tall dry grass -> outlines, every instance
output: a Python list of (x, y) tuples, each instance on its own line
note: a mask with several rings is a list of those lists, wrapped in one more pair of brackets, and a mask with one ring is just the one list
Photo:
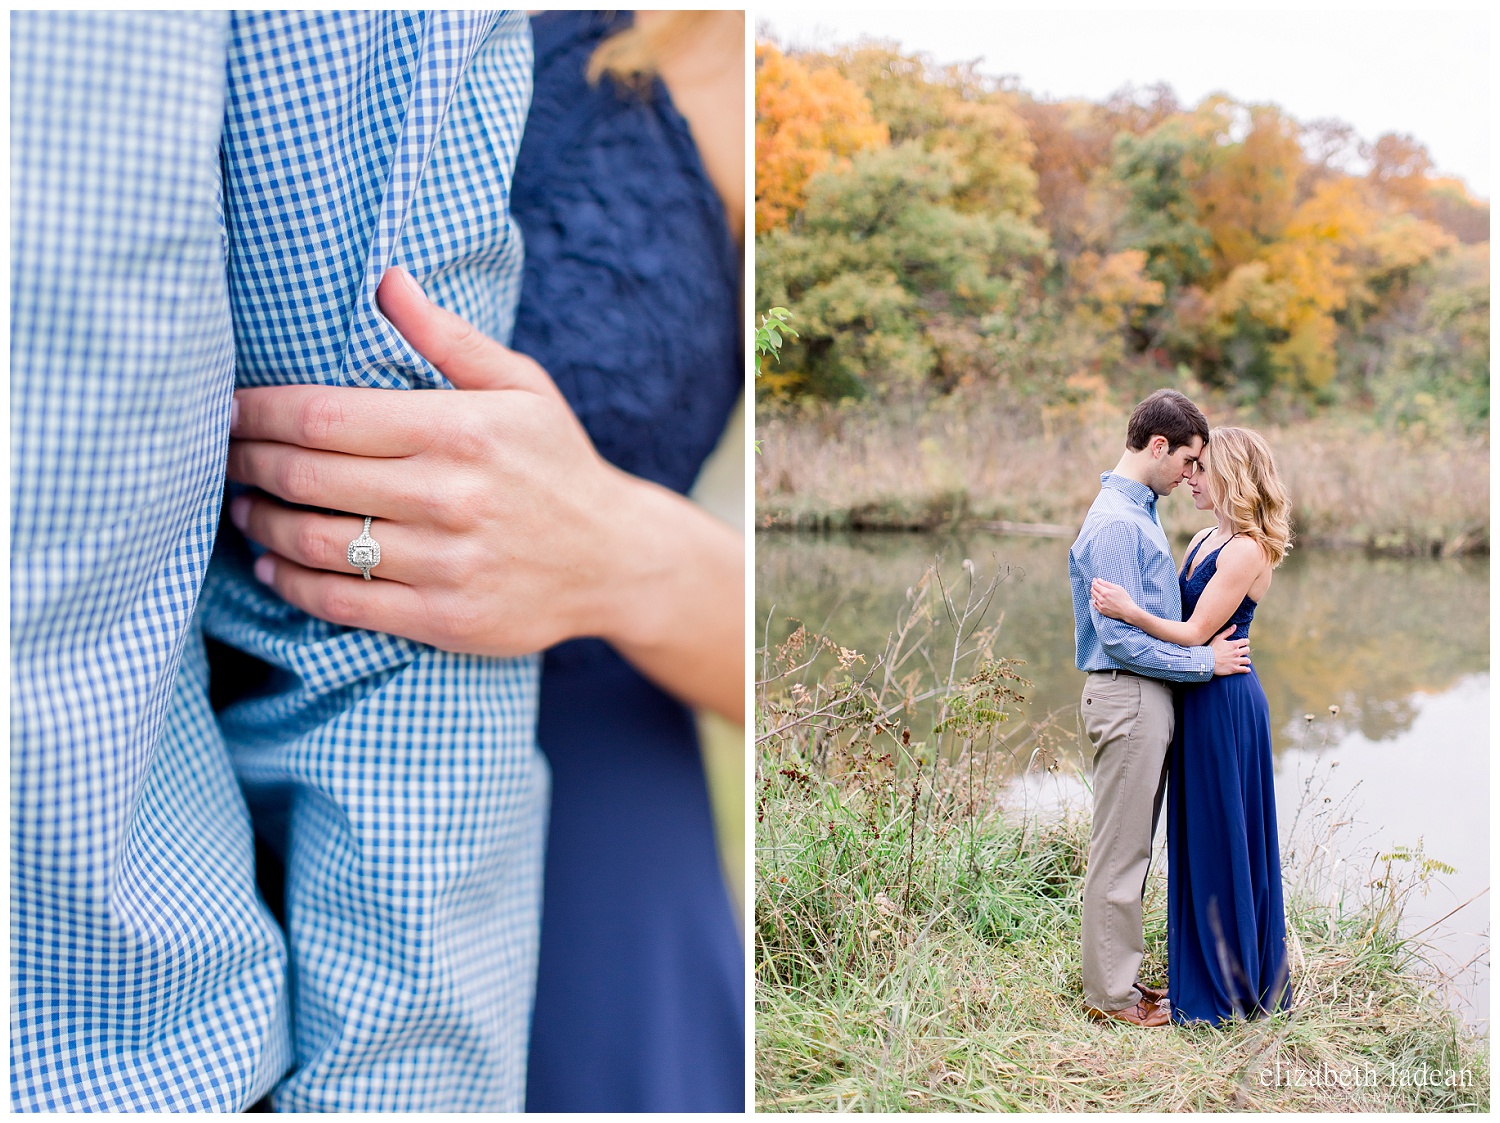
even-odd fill
[[(764, 412), (756, 423), (760, 454), (755, 465), (758, 528), (934, 528), (986, 522), (1052, 524), (1060, 534), (1079, 525), (1097, 492), (1099, 473), (1113, 467), (1122, 450), (1127, 410), (1094, 399), (1050, 410), (970, 393), (930, 402), (853, 403)], [(1456, 553), (1488, 549), (1488, 441), (1460, 436), (1403, 436), (1379, 430), (1356, 416), (1337, 416), (1264, 426), (1219, 409), (1209, 413), (1213, 423), (1249, 424), (1263, 432), (1277, 456), (1293, 498), (1295, 530), (1303, 545), (1357, 546), (1392, 553)], [(1174, 496), (1165, 514), (1185, 528), (1199, 525), (1184, 496)]]

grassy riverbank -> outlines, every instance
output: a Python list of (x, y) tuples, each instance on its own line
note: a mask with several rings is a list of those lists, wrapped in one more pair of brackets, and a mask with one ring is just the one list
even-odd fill
[[(1051, 526), (1059, 536), (1072, 536), (1097, 491), (1098, 473), (1113, 466), (1122, 448), (1126, 411), (1093, 401), (1055, 410), (1014, 405), (996, 397), (956, 395), (928, 402), (824, 405), (763, 410), (756, 423), (760, 454), (756, 462), (757, 526), (762, 529), (941, 529), (997, 523)], [(1450, 434), (1392, 434), (1351, 415), (1264, 425), (1211, 407), (1210, 421), (1253, 425), (1264, 433), (1274, 449), (1293, 498), (1295, 530), (1302, 545), (1353, 546), (1386, 553), (1449, 554), (1488, 550), (1488, 441)], [(1199, 525), (1185, 497), (1175, 496), (1168, 506), (1184, 530)]]
[[(1028, 690), (1023, 668), (995, 655), (999, 632), (985, 624), (993, 586), (969, 570), (947, 581), (930, 570), (909, 592), (909, 606), (884, 654), (862, 655), (803, 632), (760, 657), (757, 715), (755, 953), (756, 985), (756, 1100), (760, 1110), (1488, 1110), (1489, 1054), (1445, 1005), (1415, 943), (1399, 934), (1403, 900), (1431, 870), (1419, 855), (1389, 855), (1336, 887), (1338, 804), (1324, 806), (1314, 791), (1286, 854), (1287, 916), (1296, 1008), (1274, 1019), (1218, 1029), (1140, 1031), (1085, 1019), (1078, 960), (1080, 898), (1089, 824), (1079, 813), (1047, 821), (1021, 816), (1010, 780), (1018, 769), (1059, 767), (1059, 745), (1077, 730), (1016, 721), (1015, 701)], [(1158, 869), (1148, 890), (1146, 980), (1165, 980), (1165, 882)]]
[[(1383, 897), (1328, 907), (1289, 886), (1287, 905), (1296, 1009), (1273, 1020), (1230, 1027), (1145, 1031), (1093, 1024), (1084, 1017), (1078, 962), (1079, 903), (1088, 825), (1081, 819), (1028, 829), (942, 813), (919, 825), (914, 850), (904, 822), (869, 825), (832, 785), (815, 782), (799, 808), (779, 799), (766, 813), (777, 818), (776, 857), (761, 861), (757, 872), (756, 1099), (760, 1110), (1218, 1110), (1391, 1111), (1488, 1110), (1488, 1053), (1428, 989)], [(1165, 979), (1165, 886), (1156, 876), (1147, 900), (1148, 978)], [(904, 903), (908, 859), (912, 868), (912, 901)], [(1425, 1071), (1439, 1086), (1415, 1085)]]

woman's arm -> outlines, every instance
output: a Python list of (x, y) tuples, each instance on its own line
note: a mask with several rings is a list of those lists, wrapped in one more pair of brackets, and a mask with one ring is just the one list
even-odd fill
[(670, 489), (632, 478), (634, 504), (613, 520), (618, 544), (613, 551), (621, 560), (621, 587), (601, 605), (599, 633), (645, 676), (689, 705), (705, 707), (740, 725), (744, 722), (745, 666), (744, 607), (745, 571), (745, 536)]
[[(237, 526), (271, 551), (256, 563), (256, 574), (289, 602), (330, 622), (388, 632), (451, 651), (500, 656), (536, 652), (568, 638), (595, 635), (612, 643), (638, 670), (684, 702), (744, 721), (743, 536), (682, 497), (617, 469), (601, 459), (551, 379), (535, 362), (490, 340), (461, 319), (433, 305), (407, 273), (391, 269), (378, 289), (381, 309), (402, 335), (461, 391), (392, 391), (312, 386), (256, 388), (236, 392), (228, 477), (270, 494), (236, 499), (229, 514)], [(345, 547), (360, 531), (366, 514), (383, 554), (368, 583), (348, 565)], [(288, 503), (350, 512), (343, 517), (299, 510)]]
[(1143, 611), (1120, 586), (1097, 578), (1091, 586), (1091, 600), (1094, 608), (1104, 614), (1138, 628), (1157, 639), (1186, 646), (1199, 646), (1208, 643), (1222, 628), (1243, 600), (1267, 563), (1262, 549), (1249, 539), (1236, 537), (1224, 546), (1218, 557), (1215, 573), (1206, 586), (1189, 621), (1178, 622), (1164, 619)]

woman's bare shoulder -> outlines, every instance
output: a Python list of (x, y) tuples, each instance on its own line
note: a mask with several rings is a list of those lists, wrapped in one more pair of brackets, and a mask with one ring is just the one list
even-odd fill
[(1226, 543), (1219, 555), (1218, 566), (1222, 571), (1226, 566), (1247, 571), (1257, 571), (1270, 566), (1270, 561), (1263, 547), (1254, 540), (1245, 535), (1237, 535)]

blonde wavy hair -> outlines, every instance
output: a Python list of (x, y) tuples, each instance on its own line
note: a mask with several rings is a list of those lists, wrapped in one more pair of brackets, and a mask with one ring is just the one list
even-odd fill
[(1227, 519), (1235, 533), (1245, 535), (1260, 545), (1274, 567), (1279, 565), (1291, 548), (1290, 499), (1279, 475), (1274, 457), (1264, 439), (1253, 430), (1231, 427), (1212, 428), (1200, 462), (1205, 470), (1209, 494), (1217, 512)]
[(647, 87), (663, 62), (684, 49), (697, 37), (714, 33), (730, 35), (742, 25), (743, 17), (740, 12), (711, 10), (677, 10), (665, 12), (645, 26), (634, 23), (604, 40), (591, 55), (586, 74), (589, 81), (595, 84), (605, 73), (627, 87)]

